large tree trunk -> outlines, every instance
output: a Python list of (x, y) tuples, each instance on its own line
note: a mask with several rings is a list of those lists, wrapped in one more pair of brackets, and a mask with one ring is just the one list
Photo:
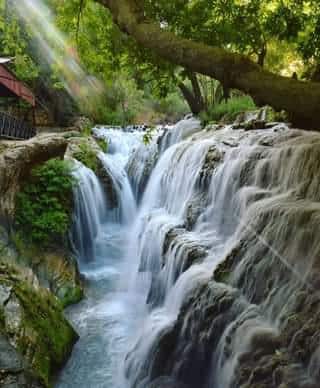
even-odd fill
[(201, 103), (192, 92), (183, 82), (179, 82), (178, 85), (179, 88), (191, 111), (194, 115), (198, 115), (203, 109), (202, 110), (202, 105)]
[(143, 0), (96, 0), (109, 9), (115, 22), (122, 31), (132, 36), (139, 45), (152, 50), (163, 58), (185, 68), (190, 71), (207, 75), (221, 81), (227, 88), (235, 88), (247, 93), (252, 96), (257, 105), (269, 104), (277, 110), (286, 110), (294, 124), (303, 128), (320, 130), (320, 84), (312, 82), (304, 82), (273, 74), (263, 69), (245, 56), (227, 51), (223, 49), (209, 46), (176, 36), (175, 34), (167, 31), (157, 23), (146, 19), (144, 15)]
[(188, 104), (192, 113), (196, 115), (198, 115), (201, 111), (205, 110), (205, 103), (202, 94), (200, 86), (196, 75), (197, 74), (188, 72), (187, 76), (191, 82), (192, 89), (190, 89), (182, 82), (178, 82), (178, 86), (181, 92)]
[(192, 72), (188, 72), (187, 76), (191, 82), (193, 93), (197, 102), (199, 111), (198, 113), (205, 109), (205, 104), (200, 85), (198, 79), (197, 74)]

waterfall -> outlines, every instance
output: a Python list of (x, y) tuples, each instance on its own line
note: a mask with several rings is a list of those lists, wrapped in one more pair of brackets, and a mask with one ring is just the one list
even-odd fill
[(131, 222), (134, 217), (136, 212), (136, 205), (135, 200), (129, 180), (126, 172), (124, 168), (120, 164), (115, 161), (113, 157), (106, 154), (101, 153), (99, 156), (107, 173), (112, 177), (113, 186), (114, 186), (119, 202), (118, 206), (115, 210), (114, 215), (109, 215), (109, 220), (113, 218), (114, 221), (117, 222), (128, 224)]
[[(320, 330), (317, 323), (320, 318), (319, 268), (320, 196), (318, 173), (320, 166), (320, 135), (276, 125), (264, 130), (245, 131), (227, 126), (219, 130), (201, 130), (198, 120), (187, 118), (159, 133), (149, 146), (142, 145), (142, 132), (125, 132), (103, 127), (95, 129), (96, 135), (108, 139), (109, 153), (100, 157), (110, 175), (120, 199), (117, 210), (94, 211), (103, 228), (112, 232), (98, 250), (103, 257), (112, 256), (111, 268), (116, 265), (118, 276), (112, 296), (111, 307), (104, 301), (106, 311), (115, 304), (120, 305), (122, 314), (112, 315), (112, 324), (105, 325), (105, 336), (114, 340), (105, 350), (113, 366), (103, 365), (110, 375), (106, 380), (94, 380), (100, 386), (126, 388), (205, 388), (276, 387), (317, 388), (320, 377)], [(80, 200), (90, 204), (92, 212), (99, 204), (97, 196), (92, 203), (88, 194)], [(86, 225), (79, 221), (80, 228)]]
[[(258, 341), (256, 347), (276, 352), (287, 317), (296, 313), (295, 299), (303, 287), (308, 291), (319, 247), (314, 231), (319, 229), (317, 207), (314, 201), (319, 199), (313, 171), (317, 170), (319, 149), (316, 145), (314, 136), (284, 128), (280, 133), (277, 127), (268, 131), (233, 131), (231, 126), (212, 134), (199, 133), (180, 141), (172, 141), (171, 147), (167, 139), (180, 139), (181, 127), (177, 127), (179, 135), (167, 134), (161, 156), (150, 177), (132, 233), (129, 248), (132, 256), (137, 258), (133, 283), (139, 289), (143, 278), (149, 312), (140, 331), (136, 335), (136, 341), (126, 360), (126, 375), (130, 386), (149, 387), (154, 383), (156, 388), (163, 381), (175, 387), (181, 383), (185, 387), (228, 387), (239, 386), (238, 371), (245, 367), (241, 360), (252, 348), (254, 341)], [(311, 372), (294, 358), (288, 365), (288, 375), (282, 377), (284, 382), (316, 387), (314, 377), (319, 374), (319, 367)], [(198, 321), (209, 319), (216, 301), (217, 311), (223, 304), (230, 305), (216, 330), (198, 326), (196, 311), (205, 316)], [(226, 272), (227, 281), (215, 282), (213, 274), (225, 260), (237, 255)], [(319, 341), (309, 356), (313, 369), (319, 353)], [(299, 225), (305, 225), (311, 214), (310, 229), (299, 231)], [(205, 336), (201, 344), (192, 335)], [(284, 350), (285, 357), (289, 357), (289, 350)], [(262, 356), (256, 366), (264, 362)], [(290, 235), (295, 236), (293, 241), (288, 240)], [(270, 260), (261, 260), (261, 254)], [(306, 250), (306, 240), (311, 246)], [(308, 169), (310, 175), (303, 177)]]
[(96, 246), (97, 240), (101, 235), (106, 223), (127, 224), (134, 218), (136, 211), (136, 205), (134, 197), (125, 168), (127, 162), (130, 154), (135, 145), (139, 144), (141, 140), (136, 134), (127, 134), (126, 138), (120, 131), (113, 128), (105, 127), (94, 128), (95, 134), (99, 137), (105, 138), (108, 142), (108, 154), (100, 153), (98, 156), (103, 166), (111, 180), (112, 187), (116, 193), (118, 205), (115, 209), (111, 209), (108, 205), (108, 192), (105, 192), (102, 185), (93, 171), (87, 168), (79, 162), (75, 161), (76, 165), (74, 175), (79, 183), (75, 189), (74, 198), (75, 206), (74, 219), (74, 223), (72, 231), (72, 241), (77, 253), (78, 258), (82, 262), (94, 260), (96, 253)]
[(107, 207), (105, 195), (101, 185), (93, 171), (83, 165), (79, 162), (75, 161), (76, 167), (74, 171), (74, 174), (78, 182), (77, 186), (74, 191), (74, 204), (75, 208), (74, 213), (74, 221), (71, 236), (72, 241), (75, 248), (77, 256), (80, 262), (85, 262), (93, 260), (95, 256), (95, 241), (101, 230), (103, 224), (106, 220), (107, 214)]

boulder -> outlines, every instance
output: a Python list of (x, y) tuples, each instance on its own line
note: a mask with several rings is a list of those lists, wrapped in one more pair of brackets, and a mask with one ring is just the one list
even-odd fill
[[(9, 235), (5, 228), (0, 226), (0, 262), (10, 265), (14, 264), (19, 266), (21, 277), (35, 288), (41, 286), (46, 288), (59, 299), (63, 306), (66, 306), (81, 300), (83, 296), (83, 286), (78, 268), (78, 264), (73, 256), (66, 248), (53, 246), (46, 250), (36, 247), (25, 242), (16, 234)], [(0, 294), (0, 302), (1, 300), (1, 292)]]
[(78, 337), (75, 331), (63, 316), (62, 306), (50, 292), (42, 288), (35, 288), (24, 280), (24, 275), (18, 267), (0, 263), (0, 384), (4, 387), (49, 387), (51, 378), (66, 361), (71, 353), (72, 348)]
[(266, 124), (268, 120), (268, 111), (271, 109), (268, 107), (264, 107), (255, 111), (249, 111), (239, 114), (235, 121), (233, 125), (233, 128), (238, 129), (243, 129), (247, 130), (254, 129), (262, 129), (266, 128)]

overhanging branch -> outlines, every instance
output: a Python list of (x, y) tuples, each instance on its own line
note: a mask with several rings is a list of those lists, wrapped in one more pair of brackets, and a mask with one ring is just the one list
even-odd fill
[(277, 110), (286, 110), (295, 124), (304, 128), (320, 129), (320, 117), (319, 113), (320, 101), (320, 84), (300, 81), (274, 74), (265, 70), (244, 55), (229, 52), (221, 48), (209, 46), (180, 37), (160, 27), (158, 23), (144, 19), (143, 0), (95, 0), (109, 9), (115, 22), (122, 31), (132, 36), (142, 47), (150, 49), (163, 58), (175, 64), (180, 65), (188, 70), (206, 75), (216, 79), (232, 88), (236, 88), (251, 95), (258, 105), (269, 104)]

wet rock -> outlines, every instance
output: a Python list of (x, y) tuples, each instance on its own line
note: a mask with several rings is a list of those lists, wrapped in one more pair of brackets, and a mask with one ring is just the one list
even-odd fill
[(131, 155), (126, 167), (126, 170), (136, 195), (136, 198), (141, 199), (146, 187), (153, 169), (157, 162), (159, 157), (158, 146), (157, 144), (151, 144), (147, 146), (142, 143)]
[(12, 296), (3, 307), (3, 312), (5, 319), (5, 324), (6, 330), (10, 333), (14, 333), (19, 330), (20, 327), (22, 322), (22, 309), (18, 299), (14, 296)]
[(197, 196), (190, 201), (187, 207), (185, 218), (186, 221), (185, 226), (188, 231), (191, 231), (195, 225), (199, 217), (202, 213), (207, 203), (207, 196), (205, 192), (203, 192)]
[(262, 129), (266, 128), (266, 124), (268, 119), (268, 113), (269, 107), (264, 107), (260, 109), (255, 111), (250, 111), (241, 113), (236, 119), (233, 125), (234, 130), (235, 129), (243, 129), (247, 130), (258, 129)]
[(151, 363), (150, 372), (151, 380), (161, 376), (173, 376), (188, 387), (203, 387), (207, 378), (207, 370), (212, 371), (211, 367), (212, 351), (218, 343), (223, 330), (232, 319), (235, 313), (230, 313), (237, 294), (229, 288), (223, 287), (213, 283), (204, 286), (200, 286), (182, 308), (177, 321), (172, 327), (163, 332), (157, 346), (157, 352)]
[[(1, 386), (14, 387), (49, 387), (49, 383), (52, 376), (66, 361), (77, 338), (77, 334), (63, 316), (62, 308), (55, 298), (45, 289), (35, 289), (25, 281), (19, 269), (5, 264), (0, 264), (0, 286), (6, 296), (4, 303), (0, 307), (0, 376)], [(11, 292), (7, 300), (9, 288)]]
[[(50, 250), (45, 250), (25, 242), (19, 237), (13, 233), (10, 237), (7, 233), (0, 225), (0, 261), (9, 265), (13, 264), (19, 267), (20, 271), (20, 276), (36, 290), (41, 286), (48, 289), (59, 299), (64, 306), (80, 301), (83, 296), (83, 285), (76, 260), (67, 247), (50, 246)], [(6, 297), (4, 285), (0, 290), (0, 301)], [(5, 235), (7, 240), (1, 239), (1, 235)]]
[(160, 377), (152, 382), (149, 387), (150, 388), (188, 388), (189, 386), (177, 381), (177, 380), (171, 377)]
[(222, 161), (224, 156), (223, 152), (216, 147), (217, 146), (212, 145), (208, 150), (205, 158), (201, 170), (199, 174), (199, 180), (198, 184), (204, 192), (208, 187), (211, 181), (212, 174), (213, 174), (217, 167)]
[(4, 334), (0, 333), (0, 386), (4, 388), (39, 388), (43, 387), (36, 377), (32, 375), (19, 352), (9, 343), (8, 338)]
[(98, 159), (97, 164), (96, 174), (98, 177), (102, 185), (107, 198), (108, 204), (111, 210), (119, 207), (119, 201), (116, 189), (115, 188), (113, 180), (111, 177), (111, 175), (106, 168), (100, 159)]

